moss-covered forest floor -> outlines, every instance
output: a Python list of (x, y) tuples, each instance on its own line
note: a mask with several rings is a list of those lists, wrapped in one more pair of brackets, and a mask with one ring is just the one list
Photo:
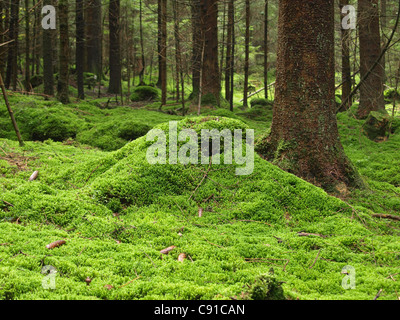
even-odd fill
[[(115, 107), (103, 99), (64, 106), (55, 101), (45, 101), (40, 97), (28, 97), (15, 94), (10, 99), (26, 145), (20, 148), (16, 142), (4, 103), (0, 108), (0, 299), (217, 299), (246, 298), (257, 277), (273, 268), (275, 280), (280, 281), (286, 299), (373, 299), (382, 288), (379, 299), (398, 300), (400, 292), (400, 220), (373, 217), (374, 213), (400, 216), (400, 127), (398, 118), (394, 123), (394, 134), (386, 141), (378, 143), (368, 140), (362, 132), (362, 122), (352, 116), (352, 111), (338, 115), (339, 128), (345, 151), (369, 186), (368, 190), (342, 190), (340, 197), (335, 197), (263, 160), (256, 155), (254, 173), (249, 176), (235, 176), (235, 166), (217, 165), (149, 165), (145, 159), (148, 145), (144, 136), (149, 129), (157, 126), (166, 130), (169, 120), (179, 120), (179, 128), (254, 128), (258, 137), (268, 130), (272, 117), (271, 107), (242, 110), (209, 110), (202, 116), (209, 116), (208, 121), (192, 116), (184, 117), (158, 112), (153, 108)], [(56, 270), (56, 289), (43, 289), (42, 266), (52, 265)], [(356, 288), (347, 290), (342, 287), (344, 266), (354, 266)], [(52, 250), (45, 246), (59, 239), (66, 243)], [(39, 173), (37, 180), (27, 181), (36, 169)], [(166, 255), (159, 252), (171, 246), (176, 246)], [(182, 252), (186, 258), (178, 262)]]

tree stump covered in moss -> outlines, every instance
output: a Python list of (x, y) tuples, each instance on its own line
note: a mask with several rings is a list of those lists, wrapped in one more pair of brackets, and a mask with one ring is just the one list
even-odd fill
[(363, 131), (368, 138), (375, 141), (382, 137), (386, 137), (389, 129), (390, 122), (390, 118), (389, 114), (385, 111), (372, 111), (368, 116), (363, 126)]

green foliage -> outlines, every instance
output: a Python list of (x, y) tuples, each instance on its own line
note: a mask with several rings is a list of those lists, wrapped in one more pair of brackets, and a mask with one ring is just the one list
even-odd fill
[(159, 88), (158, 90), (157, 88), (150, 86), (139, 86), (134, 89), (132, 94), (130, 98), (132, 102), (133, 101), (147, 101), (158, 100), (160, 96)]
[(396, 89), (392, 88), (384, 91), (384, 96), (387, 101), (392, 102), (394, 98), (397, 100), (400, 98), (400, 92), (395, 90)]

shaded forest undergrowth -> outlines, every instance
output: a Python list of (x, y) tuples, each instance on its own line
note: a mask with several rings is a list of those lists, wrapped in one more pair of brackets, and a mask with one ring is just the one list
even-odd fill
[[(182, 117), (154, 111), (150, 108), (106, 107), (107, 98), (64, 106), (54, 101), (16, 95), (9, 98), (27, 145), (20, 149), (14, 139), (5, 107), (0, 109), (0, 299), (231, 299), (284, 298), (271, 294), (277, 286), (282, 286), (285, 299), (373, 299), (382, 288), (380, 299), (398, 299), (400, 292), (398, 271), (400, 266), (400, 221), (392, 218), (400, 217), (400, 130), (397, 119), (394, 124), (394, 133), (389, 140), (379, 143), (368, 140), (362, 132), (363, 121), (355, 120), (351, 112), (338, 114), (340, 134), (345, 150), (369, 186), (369, 190), (341, 190), (340, 197), (335, 197), (263, 160), (256, 155), (254, 173), (249, 176), (235, 176), (235, 166), (215, 165), (149, 165), (146, 160), (146, 150), (149, 145), (144, 136), (149, 129), (155, 126), (166, 129), (168, 120), (180, 120), (178, 128), (255, 128), (257, 137), (261, 137), (272, 118), (272, 109), (267, 106), (232, 112), (222, 109), (205, 112), (206, 119), (192, 116)], [(54, 266), (57, 270), (56, 289), (43, 289), (41, 268), (46, 265)], [(342, 289), (342, 268), (349, 264), (355, 268), (356, 289)], [(255, 295), (260, 284), (258, 276), (269, 273), (271, 267), (274, 271), (270, 285), (262, 287), (266, 295)], [(45, 246), (57, 240), (65, 240), (65, 244), (50, 250)], [(27, 181), (34, 170), (40, 171), (35, 181)], [(390, 214), (392, 219), (380, 218), (375, 214)], [(173, 246), (168, 255), (159, 252)]]

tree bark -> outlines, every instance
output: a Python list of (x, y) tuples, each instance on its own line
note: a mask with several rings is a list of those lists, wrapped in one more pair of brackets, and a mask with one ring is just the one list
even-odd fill
[(192, 75), (192, 95), (193, 101), (198, 101), (200, 86), (200, 70), (201, 66), (202, 44), (201, 28), (200, 11), (200, 0), (191, 0), (192, 22), (192, 44), (193, 48), (191, 61)]
[(59, 26), (60, 41), (59, 58), (59, 73), (57, 89), (57, 96), (58, 100), (64, 104), (69, 103), (69, 60), (70, 56), (69, 52), (70, 46), (69, 46), (68, 7), (68, 0), (59, 0), (58, 6)]
[(336, 185), (343, 183), (350, 187), (362, 186), (362, 182), (353, 166), (344, 153), (339, 137), (335, 113), (335, 97), (334, 93), (335, 83), (334, 52), (334, 0), (317, 0), (313, 1), (295, 0), (280, 0), (279, 5), (277, 68), (276, 92), (271, 133), (262, 149), (257, 150), (265, 157), (282, 168), (314, 184), (322, 187), (329, 191), (334, 191)]
[(80, 99), (84, 99), (84, 77), (83, 73), (84, 69), (84, 43), (85, 39), (84, 28), (83, 2), (83, 0), (76, 0), (76, 72), (77, 76), (78, 98)]
[(120, 0), (110, 0), (109, 9), (109, 29), (110, 47), (109, 54), (110, 76), (110, 80), (109, 84), (108, 93), (117, 94), (121, 93), (121, 63), (120, 59), (121, 55), (120, 48)]
[(268, 99), (268, 89), (267, 91), (268, 83), (268, 0), (265, 0), (264, 17), (264, 89), (265, 87), (264, 95), (265, 99)]
[(140, 36), (141, 56), (141, 69), (139, 73), (139, 85), (144, 85), (144, 81), (145, 63), (144, 48), (143, 29), (143, 25), (142, 21), (143, 17), (142, 2), (142, 0), (140, 0), (139, 20), (140, 28)]
[[(350, 54), (350, 30), (348, 29), (341, 28), (341, 35), (342, 57), (342, 99), (341, 97), (343, 107), (338, 111), (343, 111), (347, 110), (351, 107), (352, 103), (352, 99), (350, 98), (351, 88), (351, 77)], [(349, 0), (340, 0), (339, 8), (341, 12), (343, 7), (349, 4)], [(342, 20), (346, 14), (341, 13), (341, 14)]]
[(225, 80), (225, 99), (230, 102), (231, 98), (231, 71), (233, 60), (232, 55), (232, 51), (233, 33), (232, 31), (234, 27), (233, 21), (234, 17), (234, 0), (230, 0), (228, 3), (228, 17), (227, 36), (226, 57)]
[(30, 77), (30, 27), (29, 6), (29, 0), (25, 0), (25, 90), (28, 92), (32, 91), (31, 90)]
[(245, 39), (245, 53), (244, 74), (244, 82), (243, 101), (243, 107), (248, 107), (248, 99), (249, 75), (249, 57), (250, 35), (250, 0), (246, 0), (245, 4), (246, 18)]
[(84, 56), (85, 54), (84, 63), (84, 71), (93, 73), (97, 75), (100, 79), (102, 75), (101, 68), (101, 31), (102, 17), (101, 0), (88, 0), (85, 6), (84, 17), (84, 24), (86, 28), (83, 32), (86, 37), (84, 44)]
[[(5, 31), (7, 27), (8, 6), (6, 1), (0, 1), (0, 43), (5, 43), (8, 39), (6, 34), (4, 34)], [(0, 46), (0, 73), (3, 78), (4, 78), (4, 74), (6, 63), (6, 56), (7, 48), (6, 46), (2, 46), (1, 48)]]
[[(380, 37), (378, 0), (358, 0), (358, 7), (359, 40), (360, 44), (360, 75), (362, 79), (368, 71), (379, 57), (381, 53)], [(383, 92), (383, 68), (382, 63), (379, 63), (374, 70), (362, 84), (360, 88), (360, 101), (357, 113), (357, 117), (361, 119), (365, 119), (371, 111), (385, 110), (385, 106)]]
[[(381, 47), (383, 47), (385, 43), (384, 33), (386, 28), (387, 22), (387, 0), (380, 0), (381, 7), (380, 8), (380, 19), (381, 23), (382, 35), (381, 40), (382, 38), (382, 43)], [(383, 70), (383, 81), (385, 84), (386, 78), (386, 59), (385, 54), (382, 58), (381, 62)]]
[(161, 17), (161, 21), (160, 50), (159, 54), (160, 62), (159, 68), (160, 68), (159, 72), (159, 76), (162, 94), (161, 95), (161, 106), (166, 105), (167, 95), (167, 0), (161, 0), (161, 12), (160, 10)]
[[(43, 30), (42, 37), (43, 62), (43, 72), (44, 90), (44, 94), (51, 96), (55, 95), (54, 94), (54, 80), (53, 57), (53, 36), (54, 30), (50, 29), (46, 29), (48, 30)], [(44, 5), (51, 5), (51, 0), (44, 0)]]
[(208, 103), (216, 106), (220, 106), (221, 83), (220, 82), (218, 60), (218, 0), (201, 0), (201, 12), (200, 17), (202, 24), (202, 34), (204, 42), (204, 58), (202, 66), (202, 99)]
[(6, 75), (5, 82), (5, 86), (8, 90), (11, 84), (14, 91), (16, 91), (17, 79), (17, 73), (18, 69), (17, 67), (18, 45), (18, 31), (19, 25), (18, 21), (19, 9), (19, 0), (11, 0), (10, 12), (9, 27), (9, 40), (15, 40), (8, 45), (8, 53)]

